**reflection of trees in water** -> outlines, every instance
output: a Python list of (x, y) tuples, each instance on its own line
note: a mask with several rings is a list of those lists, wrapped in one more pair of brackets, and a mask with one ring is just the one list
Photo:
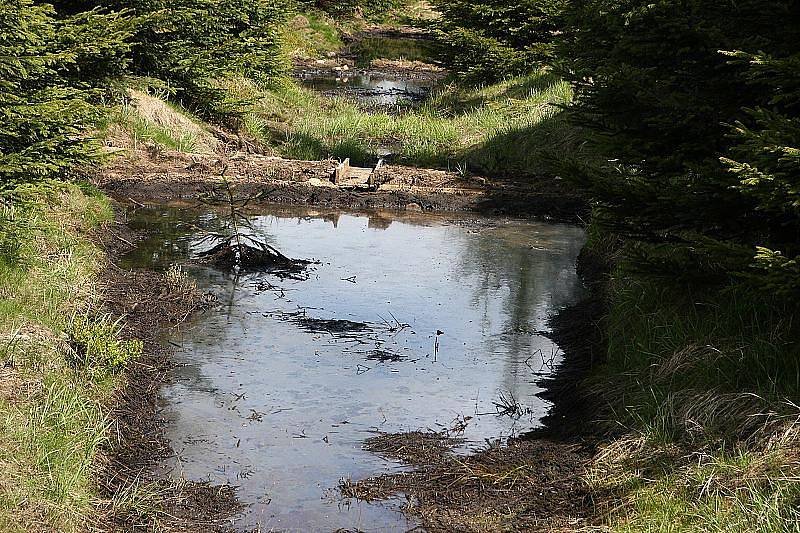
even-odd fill
[[(537, 363), (536, 351), (542, 347), (547, 353), (552, 343), (536, 333), (546, 328), (546, 320), (551, 312), (573, 301), (581, 284), (575, 272), (575, 261), (583, 242), (582, 234), (577, 228), (555, 225), (532, 225), (528, 227), (497, 227), (465, 235), (463, 249), (456, 267), (458, 276), (469, 276), (475, 279), (472, 306), (483, 311), (481, 327), (489, 353), (505, 355), (504, 387), (516, 396), (520, 397), (520, 380), (527, 384), (534, 378), (523, 362), (532, 355)], [(502, 324), (491, 324), (493, 305), (498, 306)]]
[[(227, 394), (216, 389), (212, 376), (205, 375), (201, 370), (204, 363), (209, 362), (217, 355), (228, 356), (236, 351), (232, 346), (241, 332), (246, 330), (249, 316), (237, 313), (239, 299), (249, 296), (266, 275), (262, 273), (240, 273), (224, 272), (208, 267), (192, 268), (192, 274), (204, 290), (210, 290), (217, 298), (218, 305), (214, 307), (214, 312), (202, 318), (202, 322), (191, 323), (182, 331), (183, 347), (187, 349), (184, 356), (187, 364), (182, 366), (175, 371), (181, 380), (190, 382), (192, 390), (201, 391), (214, 396), (215, 402), (223, 404), (231, 400)], [(204, 354), (205, 360), (197, 360), (189, 348), (198, 350)]]
[[(207, 243), (205, 246), (198, 244), (208, 232), (220, 233), (227, 223), (225, 215), (207, 208), (173, 208), (153, 208), (131, 209), (126, 212), (130, 227), (135, 230), (141, 230), (147, 233), (147, 238), (137, 244), (136, 248), (124, 258), (123, 264), (128, 267), (165, 268), (176, 263), (183, 263), (192, 258), (192, 254), (210, 247)], [(273, 246), (275, 239), (268, 231), (270, 222), (280, 217), (257, 217), (253, 215), (253, 229), (240, 228), (242, 235), (257, 235), (259, 240)], [(339, 216), (321, 216), (322, 220), (331, 221), (336, 227)], [(293, 216), (298, 222), (300, 218)]]
[(389, 228), (393, 222), (393, 219), (389, 217), (378, 215), (380, 214), (369, 215), (368, 224), (368, 228), (373, 229), (385, 230)]
[(207, 210), (167, 208), (168, 209), (144, 208), (128, 210), (125, 215), (129, 218), (129, 224), (132, 229), (146, 232), (147, 237), (138, 243), (135, 249), (124, 258), (123, 264), (128, 267), (166, 268), (172, 264), (186, 262), (190, 257), (193, 242), (205, 231), (214, 231), (220, 227), (221, 221), (216, 213)]
[[(173, 264), (186, 264), (196, 250), (197, 242), (206, 231), (216, 231), (223, 223), (218, 214), (210, 209), (144, 208), (127, 210), (126, 214), (132, 229), (146, 232), (148, 237), (139, 242), (134, 250), (123, 259), (123, 265), (128, 268), (166, 268)], [(201, 325), (193, 322), (183, 327), (183, 338), (189, 340), (186, 345), (198, 348), (227, 345), (236, 328), (230, 327), (236, 322), (240, 323), (239, 329), (244, 329), (246, 318), (235, 315), (236, 303), (239, 298), (250, 294), (262, 275), (257, 273), (251, 274), (227, 273), (208, 267), (194, 265), (189, 269), (203, 291), (210, 291), (217, 297), (219, 305), (212, 317), (204, 317)], [(192, 382), (192, 388), (217, 395), (212, 379), (202, 375), (199, 364), (189, 364), (177, 371), (181, 378)], [(218, 401), (226, 399), (221, 396)]]
[[(534, 378), (523, 362), (542, 346), (548, 356), (551, 343), (534, 333), (546, 327), (547, 313), (572, 301), (579, 284), (573, 265), (583, 241), (582, 234), (578, 229), (567, 226), (530, 224), (486, 228), (477, 233), (467, 233), (461, 228), (454, 232), (462, 243), (458, 262), (454, 267), (455, 279), (470, 277), (469, 287), (474, 287), (471, 302), (473, 308), (481, 311), (480, 330), (484, 336), (483, 346), (487, 357), (501, 353), (505, 362), (503, 386), (519, 398), (523, 398), (526, 385)], [(185, 263), (194, 250), (194, 244), (203, 231), (213, 231), (221, 222), (213, 211), (190, 209), (140, 209), (131, 214), (131, 226), (135, 229), (146, 229), (151, 237), (142, 242), (124, 263), (128, 267), (166, 267), (174, 263)], [(234, 279), (228, 275), (205, 268), (197, 268), (194, 272), (203, 287), (213, 288), (221, 300), (226, 324), (215, 323), (213, 331), (205, 330), (198, 337), (205, 343), (224, 343), (231, 333), (230, 323), (245, 319), (236, 316), (235, 307), (239, 297), (251, 294), (251, 286), (257, 282), (250, 276)], [(337, 227), (340, 217), (339, 212), (291, 208), (271, 208), (269, 216), (260, 217), (259, 229), (269, 232), (271, 224), (281, 220), (323, 220)], [(369, 213), (369, 228), (386, 229), (396, 220), (390, 214)], [(430, 219), (400, 218), (404, 223), (426, 225)], [(532, 247), (539, 243), (542, 249)]]

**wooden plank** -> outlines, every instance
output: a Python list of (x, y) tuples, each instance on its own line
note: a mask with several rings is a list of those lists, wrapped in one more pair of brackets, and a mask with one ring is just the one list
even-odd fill
[(375, 180), (377, 171), (384, 165), (384, 161), (381, 157), (374, 168), (370, 174), (369, 179), (368, 177), (367, 185), (371, 188), (376, 186), (376, 182)]
[(350, 160), (351, 159), (347, 158), (338, 165), (334, 171), (333, 182), (334, 184), (338, 185), (347, 179), (350, 173)]

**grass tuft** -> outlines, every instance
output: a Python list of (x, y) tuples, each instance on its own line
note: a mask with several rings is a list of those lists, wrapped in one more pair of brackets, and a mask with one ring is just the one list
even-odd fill
[(611, 305), (606, 321), (608, 360), (590, 378), (589, 387), (603, 409), (601, 424), (615, 437), (595, 458), (586, 480), (598, 494), (611, 494), (606, 524), (619, 531), (734, 531), (800, 532), (800, 370), (797, 326), (786, 319), (795, 311), (763, 294), (735, 289), (710, 294), (696, 288), (672, 286), (631, 273), (622, 265), (611, 282)]

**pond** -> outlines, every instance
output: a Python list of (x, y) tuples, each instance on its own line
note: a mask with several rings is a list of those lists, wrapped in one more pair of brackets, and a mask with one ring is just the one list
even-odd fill
[(342, 97), (349, 98), (368, 108), (377, 107), (384, 108), (397, 105), (403, 102), (411, 103), (420, 101), (427, 97), (434, 84), (431, 80), (417, 80), (399, 79), (379, 74), (354, 72), (347, 74), (327, 75), (316, 72), (298, 74), (302, 85), (330, 97)]
[[(167, 432), (176, 456), (164, 465), (173, 476), (235, 485), (247, 509), (236, 518), (236, 528), (290, 531), (333, 531), (343, 528), (371, 531), (405, 531), (414, 526), (398, 510), (398, 501), (374, 504), (341, 501), (336, 490), (341, 479), (359, 479), (404, 467), (360, 449), (364, 440), (376, 433), (416, 430), (450, 431), (467, 439), (464, 451), (531, 430), (546, 412), (549, 404), (538, 397), (538, 380), (560, 362), (560, 349), (547, 337), (549, 315), (579, 298), (582, 289), (573, 264), (586, 236), (575, 226), (512, 220), (388, 212), (349, 212), (273, 207), (252, 216), (253, 223), (270, 236), (270, 242), (290, 257), (317, 259), (306, 280), (280, 279), (261, 274), (235, 275), (200, 266), (186, 267), (202, 290), (214, 292), (221, 303), (169, 338), (179, 365), (163, 394)], [(148, 228), (153, 235), (126, 259), (126, 267), (162, 267), (183, 262), (197, 252), (200, 229), (215, 228), (219, 221), (215, 213), (166, 209), (132, 210), (133, 227)], [(512, 414), (504, 408), (510, 401), (516, 406)]]
[(375, 108), (386, 110), (398, 105), (419, 103), (426, 98), (441, 76), (435, 75), (386, 70), (374, 66), (372, 62), (377, 59), (416, 61), (430, 62), (436, 55), (435, 46), (431, 40), (397, 37), (374, 36), (361, 38), (349, 46), (346, 55), (355, 59), (355, 68), (351, 70), (315, 69), (300, 69), (295, 74), (302, 85), (319, 92), (328, 97), (343, 97), (354, 101), (368, 109)]
[(357, 57), (357, 66), (366, 68), (370, 66), (371, 62), (376, 59), (385, 59), (430, 62), (437, 56), (437, 50), (433, 40), (426, 39), (403, 37), (377, 36), (368, 36), (358, 40), (351, 45), (350, 52)]

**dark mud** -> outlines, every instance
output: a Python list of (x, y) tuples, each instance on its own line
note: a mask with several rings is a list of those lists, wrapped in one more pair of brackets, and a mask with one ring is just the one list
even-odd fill
[(378, 171), (377, 179), (381, 184), (377, 190), (335, 187), (329, 183), (336, 161), (299, 161), (241, 153), (222, 157), (199, 156), (170, 152), (154, 156), (138, 152), (127, 158), (119, 157), (92, 180), (109, 195), (121, 201), (152, 205), (196, 202), (208, 187), (218, 183), (220, 168), (227, 167), (230, 181), (243, 196), (258, 196), (258, 202), (252, 203), (355, 209), (385, 208), (412, 211), (473, 212), (484, 215), (500, 215), (519, 216), (562, 222), (577, 222), (588, 216), (588, 208), (584, 199), (561, 180), (542, 177), (519, 183), (476, 176), (462, 176), (453, 172), (388, 165)]
[(126, 368), (126, 385), (117, 398), (117, 405), (112, 414), (112, 423), (118, 438), (113, 443), (102, 461), (98, 482), (101, 491), (110, 498), (138, 487), (156, 496), (147, 502), (153, 509), (143, 511), (133, 508), (109, 518), (108, 530), (131, 531), (154, 530), (173, 532), (207, 531), (220, 533), (230, 531), (227, 518), (241, 509), (233, 487), (186, 481), (177, 482), (160, 476), (156, 473), (158, 462), (174, 453), (164, 435), (164, 424), (160, 417), (159, 393), (168, 371), (173, 365), (169, 352), (159, 340), (159, 334), (171, 328), (177, 328), (192, 316), (208, 308), (214, 301), (213, 295), (201, 294), (187, 278), (144, 270), (128, 271), (115, 265), (122, 255), (132, 250), (143, 235), (130, 230), (124, 221), (118, 220), (96, 236), (96, 241), (107, 251), (109, 264), (99, 277), (103, 286), (105, 310), (123, 321), (125, 335), (144, 342), (144, 355)]

